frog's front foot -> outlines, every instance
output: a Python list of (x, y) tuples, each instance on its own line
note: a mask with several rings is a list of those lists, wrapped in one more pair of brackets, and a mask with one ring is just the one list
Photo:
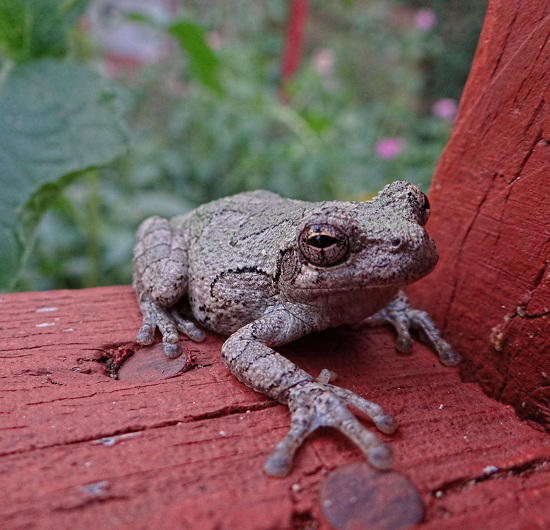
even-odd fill
[(205, 334), (192, 322), (183, 318), (176, 309), (168, 309), (161, 306), (155, 302), (146, 294), (142, 293), (139, 298), (139, 302), (143, 317), (142, 325), (137, 335), (137, 341), (143, 345), (148, 345), (153, 343), (155, 330), (157, 327), (162, 335), (164, 352), (169, 358), (176, 358), (182, 354), (182, 349), (179, 343), (179, 338), (178, 331), (182, 332), (192, 340), (196, 342), (200, 342), (205, 339)]
[(393, 463), (393, 453), (389, 445), (381, 441), (358, 421), (347, 407), (352, 406), (370, 417), (378, 429), (387, 434), (393, 433), (397, 428), (398, 424), (392, 416), (384, 412), (380, 406), (364, 399), (350, 391), (327, 383), (314, 381), (303, 381), (285, 392), (280, 399), (288, 404), (291, 414), (291, 425), (288, 433), (277, 445), (265, 463), (264, 469), (267, 474), (273, 476), (286, 476), (290, 470), (295, 452), (309, 434), (319, 427), (327, 426), (337, 428), (360, 448), (371, 465), (379, 469), (389, 469)]
[(433, 347), (437, 353), (442, 364), (449, 366), (455, 365), (460, 361), (460, 357), (442, 337), (430, 316), (424, 311), (415, 309), (411, 306), (407, 297), (403, 291), (400, 291), (398, 295), (381, 310), (370, 317), (366, 319), (365, 323), (372, 326), (385, 324), (389, 324), (393, 326), (397, 333), (396, 348), (400, 351), (406, 353), (410, 352), (412, 348), (412, 341), (409, 329), (417, 329), (423, 336)]

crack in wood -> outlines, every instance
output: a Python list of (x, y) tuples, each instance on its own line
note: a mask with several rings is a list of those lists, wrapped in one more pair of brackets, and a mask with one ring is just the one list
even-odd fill
[(207, 420), (221, 418), (237, 414), (249, 413), (279, 406), (278, 402), (271, 400), (246, 405), (229, 406), (216, 410), (195, 415), (190, 415), (183, 418), (168, 420), (149, 425), (137, 425), (131, 426), (111, 432), (91, 437), (84, 437), (53, 444), (38, 445), (13, 451), (8, 451), (0, 453), (0, 457), (9, 456), (17, 454), (24, 454), (59, 447), (63, 447), (85, 443), (100, 444), (111, 446), (121, 441), (146, 431), (171, 427), (184, 423), (192, 423)]
[(448, 315), (452, 314), (451, 309), (455, 301), (459, 280), (458, 270), (462, 252), (465, 248), (466, 242), (478, 217), (481, 213), (484, 204), (489, 196), (495, 182), (499, 178), (499, 173), (492, 174), (491, 182), (484, 194), (481, 198), (475, 211), (458, 246), (459, 250), (456, 258), (454, 267), (455, 271), (454, 278), (455, 278), (452, 289), (451, 295), (445, 311), (444, 310), (445, 319), (443, 329), (447, 329), (448, 321)]
[(472, 487), (489, 480), (499, 479), (510, 476), (527, 476), (540, 470), (550, 463), (550, 458), (537, 458), (532, 460), (506, 468), (498, 468), (495, 466), (489, 466), (485, 468), (483, 473), (470, 477), (463, 477), (446, 482), (431, 490), (430, 495), (437, 499), (441, 499), (450, 494), (455, 493), (461, 493)]
[(507, 49), (506, 43), (508, 42), (513, 29), (515, 25), (519, 10), (519, 4), (516, 4), (514, 14), (512, 19), (509, 23), (507, 28), (503, 43), (500, 49), (500, 53), (496, 60), (492, 71), (489, 77), (492, 79), (496, 76), (497, 70), (498, 70), (503, 57)]

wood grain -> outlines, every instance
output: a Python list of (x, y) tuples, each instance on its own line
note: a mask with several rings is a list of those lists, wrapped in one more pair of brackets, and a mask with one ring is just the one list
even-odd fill
[[(0, 528), (130, 527), (135, 528), (285, 528), (328, 527), (322, 515), (318, 493), (329, 472), (345, 464), (364, 461), (360, 452), (337, 432), (327, 429), (313, 435), (299, 452), (292, 473), (284, 479), (269, 478), (262, 473), (263, 461), (290, 424), (287, 410), (237, 382), (221, 362), (219, 351), (223, 338), (211, 335), (200, 345), (183, 340), (194, 360), (194, 368), (175, 377), (121, 382), (110, 378), (101, 359), (137, 347), (132, 341), (141, 320), (131, 287), (113, 287), (82, 290), (2, 295), (0, 303), (1, 356), (0, 425), (0, 466), (3, 495), (0, 499)], [(325, 366), (339, 374), (338, 384), (380, 403), (400, 421), (400, 428), (394, 436), (385, 436), (397, 454), (396, 470), (407, 476), (418, 490), (426, 509), (426, 528), (476, 527), (481, 521), (510, 528), (540, 528), (550, 525), (550, 439), (517, 419), (512, 409), (485, 396), (477, 385), (460, 382), (457, 369), (441, 367), (432, 351), (417, 343), (411, 356), (396, 354), (391, 329), (350, 330), (342, 328), (311, 336), (280, 350), (315, 375)]]
[(432, 314), (449, 339), (465, 359), (461, 367), (462, 379), (477, 382), (492, 396), (513, 405), (519, 414), (550, 430), (550, 78), (550, 3), (540, 0), (491, 0), (469, 79), (463, 94), (454, 130), (437, 168), (430, 192), (433, 214), (427, 228), (439, 247), (441, 259), (434, 272), (413, 291), (413, 299)]

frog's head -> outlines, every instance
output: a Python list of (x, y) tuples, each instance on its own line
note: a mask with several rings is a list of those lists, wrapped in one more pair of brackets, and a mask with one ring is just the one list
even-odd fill
[(283, 254), (281, 265), (281, 280), (283, 290), (289, 294), (294, 290), (308, 290), (313, 297), (315, 292), (342, 291), (376, 288), (394, 289), (414, 282), (430, 272), (438, 261), (438, 254), (434, 243), (424, 228), (429, 217), (430, 207), (427, 197), (416, 187), (407, 182), (400, 181), (387, 185), (374, 199), (363, 202), (324, 202), (305, 212), (297, 227), (296, 238)]

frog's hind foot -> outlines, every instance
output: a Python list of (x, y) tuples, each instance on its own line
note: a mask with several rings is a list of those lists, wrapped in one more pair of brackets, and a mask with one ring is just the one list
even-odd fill
[(142, 293), (139, 299), (140, 307), (143, 315), (143, 319), (141, 327), (137, 335), (137, 341), (144, 345), (150, 345), (154, 340), (155, 329), (158, 328), (162, 336), (164, 352), (169, 358), (175, 358), (181, 355), (183, 351), (179, 342), (178, 330), (195, 342), (201, 342), (205, 337), (204, 332), (197, 327), (193, 322), (182, 317), (177, 309), (167, 309), (154, 302), (148, 295)]

